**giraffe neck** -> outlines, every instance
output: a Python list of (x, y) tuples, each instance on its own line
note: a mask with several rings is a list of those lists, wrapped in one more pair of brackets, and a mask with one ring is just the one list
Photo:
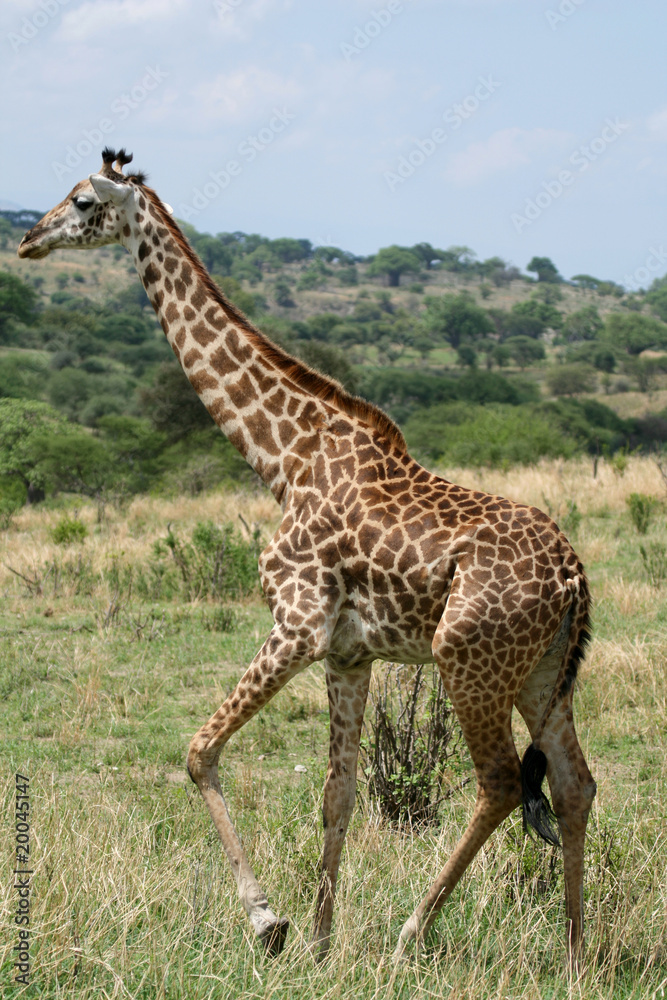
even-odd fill
[(311, 455), (329, 411), (323, 400), (291, 380), (285, 370), (287, 359), (298, 369), (298, 363), (286, 357), (247, 322), (223, 296), (160, 203), (145, 191), (138, 192), (133, 226), (125, 225), (123, 242), (133, 256), (140, 277), (169, 342), (188, 379), (219, 427), (280, 501)]

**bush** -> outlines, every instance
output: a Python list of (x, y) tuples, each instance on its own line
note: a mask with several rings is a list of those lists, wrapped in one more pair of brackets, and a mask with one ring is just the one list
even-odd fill
[(352, 265), (353, 266), (343, 267), (338, 271), (338, 279), (341, 285), (349, 287), (357, 286), (359, 282), (358, 272), (356, 266)]
[(545, 380), (548, 388), (552, 395), (559, 396), (567, 395), (571, 396), (594, 391), (596, 381), (594, 372), (587, 366), (583, 364), (570, 364), (557, 366), (548, 371)]
[[(207, 597), (216, 598), (239, 598), (254, 593), (259, 589), (258, 560), (260, 549), (259, 530), (255, 531), (250, 541), (245, 541), (229, 522), (219, 527), (211, 522), (202, 522), (197, 525), (189, 542), (181, 541), (169, 525), (166, 537), (156, 541), (151, 569), (153, 588), (149, 587), (153, 597), (159, 598), (164, 590), (171, 596), (174, 583), (165, 572), (167, 559), (170, 555), (180, 583), (179, 588), (185, 600), (190, 601)], [(161, 580), (160, 593), (156, 593), (155, 582)]]
[(632, 521), (638, 533), (643, 534), (647, 533), (652, 514), (656, 504), (656, 499), (652, 496), (641, 493), (633, 492), (627, 497), (626, 501)]
[(430, 681), (426, 679), (423, 665), (413, 666), (387, 666), (384, 681), (375, 695), (371, 694), (373, 716), (362, 740), (360, 750), (363, 770), (367, 779), (369, 799), (376, 803), (382, 816), (392, 823), (420, 825), (436, 822), (440, 804), (447, 795), (443, 792), (447, 763), (457, 752), (459, 738), (454, 714), (446, 696), (437, 668), (433, 666)]
[(576, 440), (554, 428), (554, 424), (533, 407), (496, 404), (483, 407), (456, 403), (439, 405), (415, 413), (407, 422), (404, 429), (408, 444), (418, 457), (428, 460), (440, 460), (449, 465), (507, 467), (516, 464), (529, 464), (537, 462), (541, 457), (570, 457), (578, 450)]
[(647, 545), (646, 549), (642, 544), (639, 548), (645, 571), (651, 585), (658, 589), (660, 588), (667, 577), (667, 550), (664, 544), (658, 542), (654, 542)]
[(88, 533), (87, 526), (76, 517), (71, 518), (66, 514), (56, 525), (51, 532), (54, 543), (62, 545), (67, 545), (82, 542), (87, 537)]

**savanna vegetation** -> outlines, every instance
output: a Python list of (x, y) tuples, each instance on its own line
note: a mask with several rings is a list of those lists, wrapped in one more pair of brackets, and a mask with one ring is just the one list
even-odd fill
[[(293, 920), (288, 947), (279, 960), (266, 960), (248, 925), (207, 813), (183, 769), (188, 739), (232, 687), (270, 626), (253, 565), (257, 549), (277, 525), (278, 507), (263, 493), (208, 491), (195, 498), (137, 496), (121, 509), (81, 499), (23, 507), (0, 537), (0, 667), (4, 809), (3, 852), (12, 855), (14, 771), (30, 776), (33, 878), (32, 913), (32, 987), (11, 988), (12, 933), (2, 939), (2, 996), (175, 998), (339, 997), (620, 998), (660, 997), (665, 984), (667, 685), (667, 534), (664, 517), (665, 481), (653, 459), (631, 456), (623, 463), (601, 460), (595, 478), (589, 458), (539, 462), (522, 470), (447, 470), (457, 480), (549, 508), (574, 539), (590, 574), (595, 602), (594, 639), (578, 684), (575, 709), (580, 736), (599, 788), (590, 823), (585, 884), (589, 966), (576, 987), (566, 976), (562, 865), (558, 850), (524, 837), (518, 812), (492, 837), (465, 877), (419, 955), (397, 969), (388, 961), (401, 926), (451, 850), (471, 812), (474, 796), (470, 762), (453, 729), (438, 793), (440, 804), (426, 825), (397, 825), (381, 813), (361, 766), (359, 798), (343, 858), (331, 958), (320, 967), (303, 951), (310, 930), (322, 837), (320, 807), (328, 744), (328, 708), (322, 669), (308, 669), (229, 743), (220, 768), (233, 815), (271, 903)], [(15, 901), (9, 877), (2, 888), (6, 926), (10, 927)], [(529, 741), (518, 720), (515, 733), (520, 750)], [(386, 666), (377, 665), (378, 692), (383, 689)]]
[[(213, 237), (184, 228), (225, 293), (276, 341), (380, 405), (402, 424), (413, 453), (450, 479), (537, 505), (552, 514), (574, 542), (590, 574), (594, 600), (594, 638), (577, 687), (575, 708), (580, 737), (599, 788), (590, 823), (584, 887), (589, 959), (581, 981), (573, 984), (566, 971), (562, 863), (558, 850), (524, 837), (518, 812), (492, 837), (463, 879), (419, 954), (397, 969), (388, 962), (400, 929), (462, 832), (475, 800), (470, 762), (450, 717), (443, 770), (423, 765), (429, 803), (411, 814), (383, 809), (372, 770), (374, 708), (382, 697), (386, 667), (378, 664), (358, 800), (341, 867), (331, 958), (318, 967), (304, 951), (310, 930), (322, 837), (320, 809), (328, 746), (328, 702), (321, 668), (308, 669), (230, 742), (221, 762), (222, 782), (252, 863), (275, 909), (293, 919), (287, 949), (277, 960), (266, 960), (251, 933), (207, 813), (183, 769), (187, 741), (231, 689), (271, 626), (256, 574), (256, 556), (277, 525), (279, 509), (210, 421), (170, 354), (123, 250), (56, 253), (36, 267), (13, 258), (21, 222), (9, 214), (0, 223), (0, 641), (5, 856), (13, 856), (14, 773), (30, 776), (32, 886), (30, 987), (12, 986), (14, 890), (9, 875), (3, 885), (2, 996), (96, 998), (425, 998), (659, 998), (667, 985), (666, 939), (667, 581), (667, 463), (661, 450), (667, 435), (667, 281), (636, 295), (586, 274), (564, 281), (549, 258), (532, 258), (523, 274), (499, 257), (480, 262), (466, 247), (387, 247), (365, 260), (336, 248), (235, 233)], [(412, 776), (398, 770), (388, 780), (413, 800)], [(518, 720), (515, 734), (521, 750), (529, 741)]]
[[(580, 274), (566, 282), (548, 257), (533, 257), (523, 271), (496, 256), (480, 262), (468, 247), (390, 246), (365, 259), (333, 246), (314, 247), (308, 240), (235, 233), (203, 234), (184, 222), (184, 231), (223, 290), (263, 331), (307, 363), (337, 377), (350, 390), (376, 402), (403, 426), (412, 452), (425, 462), (500, 468), (586, 453), (599, 456), (660, 448), (667, 438), (667, 282), (658, 279), (648, 292), (628, 294), (615, 283)], [(176, 365), (128, 256), (120, 246), (91, 252), (59, 251), (37, 266), (14, 256), (18, 238), (36, 213), (3, 213), (0, 222), (0, 506), (5, 511), (64, 491), (101, 500), (145, 493), (191, 493), (253, 477), (217, 431)]]

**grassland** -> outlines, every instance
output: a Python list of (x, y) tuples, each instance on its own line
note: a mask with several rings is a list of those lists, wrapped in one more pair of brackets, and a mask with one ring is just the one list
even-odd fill
[[(84, 541), (63, 547), (52, 540), (63, 508), (24, 510), (0, 536), (0, 685), (2, 721), (3, 856), (10, 859), (14, 848), (14, 773), (30, 776), (34, 870), (31, 918), (32, 984), (13, 985), (16, 896), (8, 864), (1, 889), (3, 921), (0, 997), (96, 998), (243, 998), (503, 998), (661, 998), (667, 986), (667, 676), (667, 580), (661, 581), (660, 547), (667, 543), (664, 508), (656, 506), (645, 537), (636, 533), (625, 502), (632, 492), (664, 497), (666, 484), (651, 459), (630, 458), (626, 466), (578, 461), (503, 472), (445, 470), (448, 478), (536, 504), (567, 524), (590, 575), (595, 602), (595, 636), (577, 689), (576, 714), (580, 736), (599, 788), (589, 827), (585, 897), (589, 962), (581, 981), (569, 982), (565, 967), (562, 862), (555, 850), (525, 839), (516, 814), (494, 835), (466, 874), (421, 953), (396, 970), (388, 961), (400, 928), (462, 832), (475, 795), (472, 782), (444, 803), (441, 826), (417, 833), (388, 829), (360, 793), (342, 862), (331, 959), (318, 967), (305, 952), (322, 840), (320, 805), (328, 742), (328, 708), (321, 668), (309, 669), (230, 742), (221, 764), (223, 784), (248, 853), (275, 909), (293, 919), (288, 948), (279, 959), (266, 960), (252, 937), (209, 818), (182, 765), (188, 740), (231, 688), (269, 629), (269, 614), (259, 598), (237, 602), (225, 618), (210, 601), (152, 601), (129, 583), (150, 568), (156, 540), (165, 536), (169, 522), (186, 536), (202, 520), (246, 522), (268, 539), (279, 511), (267, 495), (210, 494), (194, 500), (138, 498), (122, 511), (80, 505), (77, 518), (89, 529)], [(651, 583), (639, 545), (653, 559)], [(517, 723), (517, 743), (525, 746), (526, 735)]]

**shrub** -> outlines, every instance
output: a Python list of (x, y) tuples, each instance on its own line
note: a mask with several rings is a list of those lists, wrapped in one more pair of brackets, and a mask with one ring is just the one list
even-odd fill
[(647, 576), (652, 586), (659, 588), (667, 577), (667, 550), (664, 544), (656, 542), (647, 545), (647, 547), (640, 545), (639, 549)]
[(577, 533), (582, 520), (582, 515), (577, 505), (576, 501), (570, 501), (565, 516), (562, 518), (560, 526), (565, 534), (571, 539), (575, 537)]
[(82, 522), (78, 520), (76, 516), (72, 518), (66, 515), (56, 524), (52, 531), (52, 536), (53, 540), (56, 544), (65, 545), (81, 542), (87, 537), (88, 533), (86, 525)]
[(554, 423), (531, 407), (496, 404), (485, 406), (471, 406), (462, 402), (435, 406), (415, 413), (407, 422), (404, 428), (409, 447), (426, 460), (441, 460), (451, 465), (505, 467), (515, 464), (531, 464), (543, 457), (569, 457), (577, 451), (577, 443), (573, 438), (554, 427)]
[(595, 374), (587, 365), (576, 363), (574, 364), (556, 366), (549, 371), (546, 376), (546, 383), (550, 392), (556, 396), (571, 396), (593, 391), (595, 387)]
[(292, 308), (296, 305), (293, 299), (289, 283), (285, 277), (278, 277), (274, 284), (274, 298), (277, 305), (286, 308)]
[(649, 495), (633, 492), (626, 499), (632, 521), (636, 529), (639, 534), (646, 534), (648, 529), (652, 513), (656, 505), (656, 499)]
[(201, 621), (203, 628), (208, 631), (227, 633), (235, 630), (237, 626), (237, 617), (233, 608), (218, 606), (210, 614), (202, 614)]
[(437, 668), (433, 667), (431, 679), (427, 680), (423, 666), (390, 665), (375, 695), (371, 694), (372, 717), (361, 743), (361, 758), (370, 799), (376, 803), (382, 816), (392, 823), (418, 825), (436, 822), (440, 804), (447, 795), (443, 791), (447, 763), (456, 753), (460, 742), (453, 711), (446, 696)]
[(250, 541), (245, 541), (230, 523), (219, 526), (211, 522), (200, 522), (194, 530), (190, 542), (181, 541), (169, 525), (166, 537), (155, 543), (153, 564), (150, 568), (153, 585), (165, 578), (164, 563), (170, 553), (180, 578), (180, 588), (185, 599), (189, 601), (206, 597), (219, 598), (225, 597), (239, 598), (257, 591), (260, 586), (257, 565), (260, 550), (259, 531), (255, 531)]

